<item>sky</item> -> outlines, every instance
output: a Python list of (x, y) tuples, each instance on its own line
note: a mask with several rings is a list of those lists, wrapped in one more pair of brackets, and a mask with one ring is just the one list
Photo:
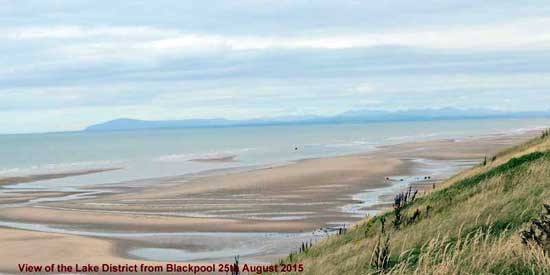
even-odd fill
[(465, 109), (482, 108), (511, 111), (550, 110), (550, 1), (469, 0), (307, 1), (298, 0), (168, 1), (0, 0), (0, 133), (16, 133), (78, 130), (92, 124), (122, 117), (151, 120), (202, 118), (239, 119), (310, 115), (328, 116), (352, 110), (397, 110), (452, 107)]

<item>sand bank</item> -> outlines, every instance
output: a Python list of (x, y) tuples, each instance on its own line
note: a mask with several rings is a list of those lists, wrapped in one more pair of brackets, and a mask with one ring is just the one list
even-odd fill
[(120, 258), (113, 256), (114, 247), (111, 241), (77, 236), (9, 229), (0, 228), (0, 242), (3, 246), (0, 250), (0, 271), (14, 273), (18, 272), (18, 264), (28, 263), (35, 265), (46, 265), (54, 263), (64, 263), (69, 265), (91, 263), (118, 263), (122, 264), (129, 263), (141, 263), (141, 261)]
[(62, 178), (76, 176), (84, 175), (103, 172), (104, 172), (122, 169), (120, 168), (106, 168), (104, 169), (96, 169), (80, 171), (68, 172), (60, 173), (40, 174), (25, 176), (20, 176), (0, 178), (0, 186), (3, 185), (23, 183), (45, 180), (57, 179)]
[[(504, 135), (456, 140), (452, 139), (381, 146), (375, 151), (355, 155), (305, 160), (281, 166), (265, 167), (260, 169), (209, 175), (173, 177), (169, 179), (157, 179), (139, 188), (130, 188), (121, 183), (117, 185), (117, 194), (98, 194), (92, 198), (64, 201), (47, 201), (29, 204), (22, 207), (0, 208), (0, 221), (47, 224), (62, 228), (111, 232), (175, 233), (180, 232), (235, 232), (250, 233), (250, 236), (227, 237), (222, 240), (209, 241), (205, 237), (127, 238), (121, 238), (113, 234), (102, 238), (59, 235), (67, 242), (81, 243), (78, 246), (91, 248), (88, 256), (73, 256), (75, 261), (91, 259), (120, 260), (139, 257), (128, 252), (149, 249), (178, 249), (206, 254), (220, 250), (220, 242), (229, 254), (254, 245), (262, 249), (250, 253), (251, 257), (272, 260), (290, 250), (303, 235), (290, 235), (276, 239), (268, 246), (260, 246), (266, 235), (255, 236), (252, 232), (310, 232), (317, 229), (357, 221), (359, 217), (343, 210), (347, 205), (361, 203), (359, 194), (392, 186), (408, 178), (430, 176), (430, 181), (417, 181), (429, 185), (447, 176), (441, 169), (450, 166), (456, 170), (464, 169), (486, 156), (491, 156), (503, 149), (526, 140), (538, 133), (528, 133), (519, 135)], [(57, 259), (66, 253), (50, 238), (52, 233), (31, 232), (9, 229), (5, 238), (27, 235), (37, 239), (38, 243), (20, 240), (21, 250), (14, 245), (9, 257), (21, 259)], [(378, 204), (365, 206), (378, 210), (388, 205), (382, 200), (391, 200), (391, 194), (381, 193), (378, 199), (383, 198)], [(50, 247), (51, 253), (33, 253), (28, 246)], [(23, 195), (15, 193), (3, 194), (5, 199)], [(6, 267), (7, 261), (0, 257), (0, 268)], [(25, 195), (40, 198), (40, 192)], [(247, 247), (238, 247), (237, 243), (245, 243)], [(0, 244), (9, 241), (0, 237)], [(219, 255), (226, 258), (231, 255)]]

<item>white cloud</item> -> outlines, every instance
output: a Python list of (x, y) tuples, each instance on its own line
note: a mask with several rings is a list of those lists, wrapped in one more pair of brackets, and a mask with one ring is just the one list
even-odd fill
[[(356, 33), (339, 35), (318, 33), (289, 36), (263, 35), (250, 35), (246, 36), (225, 34), (197, 33), (187, 33), (177, 29), (143, 26), (108, 26), (86, 27), (75, 25), (59, 26), (2, 28), (0, 32), (0, 43), (13, 44), (19, 47), (27, 44), (43, 46), (33, 50), (41, 59), (34, 59), (30, 66), (25, 62), (19, 62), (0, 70), (0, 74), (7, 76), (16, 76), (39, 68), (71, 67), (77, 64), (125, 63), (129, 65), (138, 64), (152, 67), (160, 62), (177, 58), (200, 57), (222, 57), (231, 51), (255, 51), (289, 49), (348, 49), (390, 45), (439, 49), (468, 50), (482, 50), (517, 49), (526, 50), (550, 48), (550, 17), (541, 17), (520, 20), (506, 23), (496, 23), (478, 26), (418, 28), (416, 30)], [(400, 64), (400, 69), (408, 64)], [(412, 66), (422, 66), (416, 63)]]
[[(420, 3), (404, 1), (388, 3), (361, 1), (355, 3), (316, 1), (290, 1), (284, 2), (255, 1), (223, 3), (169, 4), (87, 2), (84, 7), (73, 1), (68, 10), (65, 4), (52, 5), (40, 0), (30, 5), (10, 4), (25, 11), (0, 9), (0, 48), (2, 52), (0, 74), (0, 132), (77, 129), (91, 123), (118, 117), (131, 117), (151, 119), (206, 117), (248, 118), (295, 114), (334, 114), (354, 108), (411, 108), (428, 105), (442, 107), (452, 104), (468, 107), (493, 106), (496, 98), (511, 99), (507, 107), (518, 110), (547, 108), (549, 97), (550, 4), (540, 8), (518, 3), (492, 1), (479, 5), (474, 0), (458, 4), (454, 1), (431, 1)], [(16, 122), (12, 118), (15, 113), (22, 118)]]
[(336, 49), (358, 48), (389, 45), (447, 49), (462, 49), (519, 48), (523, 47), (546, 48), (550, 46), (550, 33), (546, 30), (550, 29), (550, 18), (537, 18), (502, 24), (497, 24), (472, 27), (463, 27), (424, 29), (402, 32), (367, 33), (360, 34), (324, 36), (320, 35), (284, 37), (278, 36), (231, 36), (200, 34), (178, 34), (177, 36), (154, 41), (147, 43), (144, 47), (159, 50), (169, 50), (201, 47), (229, 48), (235, 50), (258, 50), (276, 48), (294, 49), (299, 48)]
[(37, 27), (3, 28), (1, 37), (5, 39), (20, 40), (60, 39), (83, 39), (100, 38), (129, 39), (148, 39), (169, 36), (173, 36), (178, 34), (176, 30), (156, 28), (144, 26), (118, 27), (89, 27), (66, 25), (61, 26)]
[(1, 39), (21, 41), (47, 40), (52, 41), (61, 40), (50, 47), (74, 56), (86, 56), (96, 58), (114, 58), (122, 56), (133, 56), (148, 55), (163, 56), (172, 54), (201, 53), (222, 50), (300, 49), (306, 48), (325, 49), (344, 49), (391, 45), (443, 49), (503, 49), (526, 48), (550, 48), (550, 18), (544, 17), (520, 20), (513, 22), (477, 26), (423, 29), (405, 31), (358, 33), (350, 35), (321, 35), (281, 36), (261, 35), (239, 36), (202, 33), (187, 33), (171, 29), (142, 26), (120, 27), (96, 27), (64, 26), (2, 29)]
[(372, 94), (375, 92), (375, 88), (372, 84), (366, 83), (362, 83), (354, 87), (353, 91), (357, 93), (357, 94), (364, 95)]

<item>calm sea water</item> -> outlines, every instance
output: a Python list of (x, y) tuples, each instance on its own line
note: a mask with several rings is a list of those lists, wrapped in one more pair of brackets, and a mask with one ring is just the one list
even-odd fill
[[(78, 186), (89, 184), (100, 184), (159, 177), (182, 175), (216, 169), (254, 166), (288, 162), (300, 159), (364, 152), (373, 149), (377, 145), (411, 141), (486, 135), (501, 133), (511, 133), (550, 126), (550, 119), (489, 119), (485, 120), (474, 120), (374, 123), (358, 124), (312, 125), (245, 127), (190, 129), (170, 129), (91, 133), (82, 132), (38, 134), (0, 135), (0, 177), (65, 172), (100, 168), (121, 167), (121, 170), (60, 179), (22, 184), (34, 188), (44, 186), (48, 188)], [(229, 163), (206, 163), (189, 161), (190, 159), (220, 157), (234, 155), (237, 161)]]

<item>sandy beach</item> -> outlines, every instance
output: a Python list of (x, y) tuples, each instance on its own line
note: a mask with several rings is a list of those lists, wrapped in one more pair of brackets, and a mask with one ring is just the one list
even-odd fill
[[(187, 176), (151, 179), (138, 187), (121, 183), (93, 187), (96, 192), (93, 196), (83, 196), (73, 200), (57, 200), (72, 194), (13, 189), (1, 195), (0, 222), (0, 242), (3, 248), (0, 252), (0, 272), (17, 272), (17, 263), (23, 261), (36, 264), (93, 262), (101, 263), (157, 262), (180, 261), (229, 262), (234, 253), (239, 253), (245, 261), (268, 263), (298, 247), (301, 241), (317, 241), (339, 227), (348, 226), (366, 215), (384, 209), (394, 193), (412, 184), (417, 188), (429, 189), (440, 180), (480, 162), (483, 158), (539, 134), (537, 131), (526, 133), (428, 141), (380, 146), (371, 152), (345, 156), (303, 160), (288, 164), (262, 167), (248, 171), (233, 170)], [(9, 179), (0, 179), (0, 183), (10, 184)]]
[(25, 183), (43, 180), (47, 180), (64, 178), (68, 177), (84, 175), (104, 172), (117, 170), (121, 168), (110, 168), (106, 169), (98, 169), (79, 171), (63, 173), (43, 174), (32, 175), (28, 176), (8, 177), (0, 178), (0, 186), (10, 184)]

